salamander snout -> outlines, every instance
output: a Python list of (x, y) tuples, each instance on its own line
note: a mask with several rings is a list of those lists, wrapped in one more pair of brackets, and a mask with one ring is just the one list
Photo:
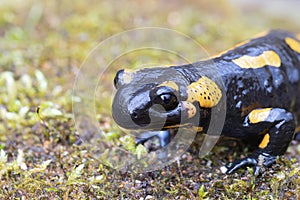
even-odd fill
[(144, 86), (132, 93), (133, 89), (128, 87), (118, 90), (113, 102), (113, 117), (117, 124), (124, 128), (133, 129), (163, 129), (164, 126), (168, 124), (178, 123), (178, 119), (180, 121), (181, 112), (181, 108), (180, 97), (174, 89), (167, 86), (160, 86), (152, 87)]
[(194, 104), (186, 102), (187, 98), (187, 94), (186, 89), (190, 82), (178, 72), (171, 68), (150, 68), (136, 71), (126, 70), (121, 70), (117, 72), (114, 81), (117, 92), (114, 98), (113, 103), (112, 115), (116, 123), (120, 126), (127, 129), (149, 129), (158, 130), (165, 129), (168, 127), (177, 125), (184, 122), (188, 119), (195, 116), (197, 112)]

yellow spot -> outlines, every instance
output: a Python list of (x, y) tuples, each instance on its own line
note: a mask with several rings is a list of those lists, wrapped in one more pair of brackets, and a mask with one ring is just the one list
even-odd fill
[(255, 35), (254, 38), (256, 38), (263, 37), (269, 34), (269, 31), (265, 31), (261, 32)]
[(300, 131), (300, 126), (297, 126), (295, 130), (295, 133), (299, 133)]
[(166, 81), (161, 84), (157, 86), (159, 87), (164, 86), (166, 86), (175, 90), (178, 91), (179, 89), (178, 85), (174, 82), (172, 81)]
[(124, 83), (127, 84), (131, 82), (135, 73), (137, 73), (133, 70), (127, 69), (124, 70), (123, 79)]
[(196, 127), (196, 131), (198, 132), (202, 132), (203, 131), (203, 127)]
[(280, 67), (281, 63), (281, 60), (279, 56), (276, 52), (272, 51), (266, 51), (261, 54), (257, 56), (247, 56), (249, 55), (242, 56), (239, 58), (233, 60), (234, 63), (242, 68), (261, 68), (268, 65), (276, 67)]
[(264, 137), (260, 144), (259, 143), (259, 148), (264, 149), (266, 147), (267, 147), (268, 144), (270, 139), (270, 135), (267, 133)]
[(164, 126), (164, 128), (169, 129), (176, 128), (185, 127), (189, 125), (187, 124), (178, 124), (174, 125)]
[(246, 40), (246, 41), (241, 42), (230, 48), (217, 54), (217, 55), (210, 57), (211, 58), (215, 58), (221, 56), (229, 51), (230, 51), (236, 48), (248, 43), (250, 40)]
[[(215, 58), (220, 56), (236, 48), (244, 45), (250, 42), (250, 40), (245, 40), (247, 41), (243, 41), (226, 50), (221, 52), (214, 56), (210, 57), (211, 58)], [(252, 39), (253, 39), (265, 36), (269, 33), (269, 31), (266, 31), (259, 33), (255, 35)]]
[(251, 123), (253, 124), (265, 121), (268, 116), (269, 116), (271, 109), (272, 108), (266, 108), (264, 109), (256, 109), (250, 112), (248, 116)]
[(299, 40), (300, 40), (300, 34), (297, 34), (296, 38)]
[(218, 86), (215, 82), (208, 78), (204, 76), (197, 80), (199, 81), (193, 83), (187, 87), (187, 91), (188, 97), (187, 101), (192, 103), (196, 101), (198, 101), (201, 107), (207, 108), (211, 108), (218, 104), (222, 96), (222, 93)]
[(192, 103), (185, 101), (182, 102), (183, 106), (183, 110), (186, 110), (189, 119), (195, 116), (197, 111), (196, 107), (192, 104)]
[(290, 48), (298, 53), (300, 53), (300, 42), (299, 42), (296, 40), (288, 37), (288, 38), (285, 39), (286, 43), (288, 44)]

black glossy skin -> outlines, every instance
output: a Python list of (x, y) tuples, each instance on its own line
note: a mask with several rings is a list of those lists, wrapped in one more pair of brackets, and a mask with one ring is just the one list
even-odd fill
[[(260, 143), (266, 133), (271, 136), (266, 147), (258, 148), (253, 154), (228, 166), (227, 173), (232, 173), (241, 167), (248, 166), (255, 166), (255, 174), (259, 172), (259, 161), (262, 157), (264, 166), (268, 166), (275, 162), (277, 156), (284, 154), (293, 136), (300, 117), (300, 54), (289, 47), (285, 41), (287, 37), (297, 40), (293, 34), (278, 30), (270, 31), (267, 35), (253, 39), (244, 44), (226, 52), (220, 56), (205, 61), (179, 66), (172, 66), (168, 68), (154, 68), (144, 69), (136, 72), (129, 83), (125, 83), (122, 79), (123, 71), (119, 72), (114, 80), (118, 90), (113, 105), (113, 116), (116, 122), (121, 126), (128, 129), (166, 130), (162, 140), (162, 146), (166, 145), (170, 139), (168, 127), (183, 124), (202, 127), (205, 132), (210, 120), (211, 108), (203, 108), (196, 103), (197, 113), (193, 118), (189, 118), (187, 112), (182, 104), (187, 98), (186, 87), (206, 74), (205, 69), (214, 62), (217, 74), (221, 77), (221, 84), (212, 75), (211, 79), (217, 82), (221, 89), (226, 102), (227, 111), (222, 135), (239, 138)], [(281, 67), (276, 67), (267, 65), (260, 68), (242, 68), (231, 61), (244, 55), (257, 56), (269, 50), (276, 52), (281, 60)], [(159, 96), (155, 88), (164, 81), (175, 81), (179, 88), (179, 92), (167, 87), (159, 87), (160, 93), (172, 94), (177, 97), (174, 104), (165, 106), (166, 110), (153, 109), (153, 105), (161, 104), (161, 102), (152, 103)], [(251, 123), (248, 114), (256, 109), (271, 108), (269, 116), (256, 123)], [(149, 138), (138, 141), (143, 142)]]

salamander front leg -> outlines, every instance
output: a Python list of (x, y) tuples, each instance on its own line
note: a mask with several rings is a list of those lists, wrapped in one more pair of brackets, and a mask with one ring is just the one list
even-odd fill
[(262, 131), (265, 134), (257, 149), (252, 155), (241, 160), (238, 160), (228, 165), (226, 174), (231, 174), (238, 169), (243, 167), (250, 166), (254, 167), (254, 171), (255, 175), (259, 175), (260, 167), (263, 166), (267, 167), (272, 165), (276, 160), (277, 156), (283, 155), (288, 147), (289, 144), (293, 138), (294, 133), (295, 129), (295, 120), (292, 114), (284, 109), (278, 108), (265, 108), (263, 109), (256, 109), (249, 113), (246, 117), (244, 123), (246, 130), (252, 130), (257, 131), (258, 136)]
[(170, 143), (171, 139), (171, 135), (170, 130), (166, 130), (162, 131), (153, 131), (145, 132), (139, 135), (140, 136), (136, 138), (136, 144), (143, 144), (147, 141), (154, 137), (158, 137), (160, 142), (160, 146), (163, 147)]

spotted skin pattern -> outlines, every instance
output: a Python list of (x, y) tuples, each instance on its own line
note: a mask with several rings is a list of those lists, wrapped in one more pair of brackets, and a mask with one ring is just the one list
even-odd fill
[[(170, 140), (169, 131), (185, 125), (195, 127), (205, 133), (209, 127), (212, 109), (220, 106), (221, 99), (225, 97), (227, 110), (222, 135), (242, 139), (257, 144), (257, 149), (253, 153), (241, 160), (236, 161), (227, 165), (227, 173), (230, 174), (245, 166), (253, 166), (257, 175), (261, 166), (269, 166), (273, 164), (278, 156), (283, 155), (294, 136), (295, 131), (300, 119), (300, 36), (280, 30), (273, 30), (260, 35), (252, 39), (242, 43), (212, 58), (194, 63), (177, 66), (148, 68), (132, 72), (121, 70), (116, 76), (115, 81), (117, 92), (113, 102), (113, 117), (118, 125), (128, 129), (141, 129), (145, 128), (155, 131), (166, 131), (162, 138)], [(204, 72), (212, 62), (222, 82), (221, 86), (214, 76), (208, 76)], [(159, 111), (152, 108), (158, 104), (165, 109)], [(166, 140), (161, 140), (162, 144), (167, 145)], [(164, 124), (157, 126), (162, 120)], [(150, 119), (149, 115), (156, 117)], [(195, 118), (200, 119), (195, 122)]]
[(217, 84), (210, 79), (204, 76), (202, 76), (198, 81), (191, 84), (187, 87), (188, 98), (187, 101), (191, 103), (197, 101), (201, 107), (206, 108), (211, 108), (217, 105), (221, 99), (222, 93)]

